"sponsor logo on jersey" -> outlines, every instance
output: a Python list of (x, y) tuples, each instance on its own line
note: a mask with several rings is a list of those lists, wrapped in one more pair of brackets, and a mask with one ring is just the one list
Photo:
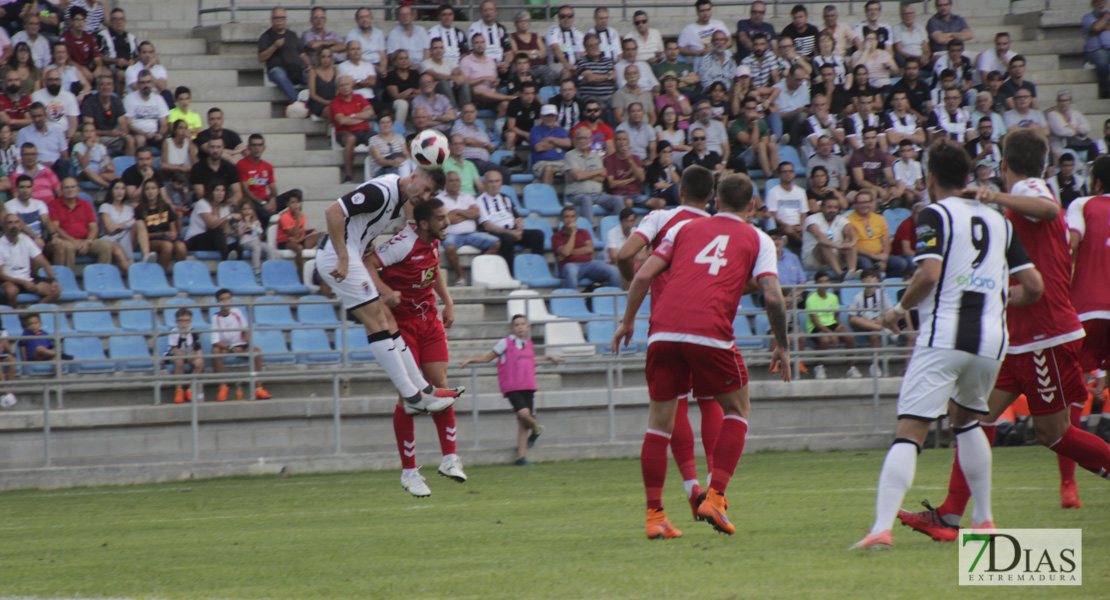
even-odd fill
[(365, 195), (360, 192), (356, 192), (351, 198), (351, 203), (355, 205), (361, 205), (365, 200)]
[(957, 285), (968, 287), (992, 290), (996, 288), (996, 283), (994, 279), (977, 276), (974, 272), (969, 274), (957, 276), (956, 281)]

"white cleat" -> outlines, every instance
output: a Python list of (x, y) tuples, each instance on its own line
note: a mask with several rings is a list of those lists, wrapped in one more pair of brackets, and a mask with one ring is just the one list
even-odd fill
[(456, 388), (446, 389), (434, 388), (432, 393), (428, 394), (422, 392), (420, 400), (414, 403), (407, 400), (404, 403), (404, 409), (407, 415), (430, 414), (441, 412), (453, 406), (458, 397), (464, 393), (466, 388), (462, 386)]
[(814, 369), (814, 378), (821, 380), (826, 379), (827, 376), (824, 365), (817, 365)]
[(457, 482), (462, 483), (467, 481), (467, 477), (462, 467), (461, 460), (457, 457), (451, 458), (444, 458), (438, 470), (439, 475), (453, 480)]
[(3, 394), (0, 398), (0, 407), (5, 408), (10, 408), (16, 405), (18, 401), (16, 396), (11, 392)]
[(409, 475), (402, 475), (401, 482), (404, 489), (414, 496), (420, 498), (431, 496), (431, 491), (425, 482), (425, 478), (418, 472), (419, 467)]
[(862, 378), (862, 374), (855, 366), (851, 366), (846, 372), (846, 377), (850, 379), (858, 379)]

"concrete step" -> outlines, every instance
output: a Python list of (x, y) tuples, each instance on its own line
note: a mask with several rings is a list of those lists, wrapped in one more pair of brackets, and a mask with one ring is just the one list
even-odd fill
[(324, 135), (327, 126), (322, 122), (314, 122), (308, 119), (271, 118), (268, 111), (263, 115), (256, 115), (243, 119), (237, 119), (234, 123), (230, 122), (226, 124), (241, 134), (245, 132), (259, 132), (264, 134), (273, 133), (293, 133), (315, 135)]
[(295, 146), (288, 145), (275, 149), (274, 145), (268, 141), (267, 145), (270, 150), (263, 157), (278, 169), (286, 167), (335, 167), (342, 164), (343, 156), (343, 150), (302, 150)]
[[(260, 102), (285, 103), (285, 97), (278, 88), (259, 85), (251, 85), (250, 86), (224, 87), (207, 86), (203, 88), (193, 90), (194, 94), (203, 93), (205, 97), (214, 97), (223, 102)], [(175, 78), (172, 72), (170, 78)]]
[(166, 58), (175, 58), (185, 55), (204, 55), (207, 51), (206, 45), (204, 40), (196, 38), (173, 38), (165, 37), (155, 34), (155, 37), (145, 38), (136, 38), (141, 42), (145, 40), (149, 41), (154, 44), (157, 53), (164, 66)]
[[(208, 56), (203, 49), (193, 54), (186, 55), (168, 56), (161, 59), (162, 63), (172, 74), (175, 69), (203, 69), (207, 67), (217, 66), (221, 69), (249, 70), (253, 69), (261, 71), (263, 64), (258, 62), (256, 54), (223, 54), (216, 56)], [(194, 40), (200, 42), (203, 46), (203, 40)]]
[[(264, 134), (267, 146), (267, 152), (264, 156), (264, 159), (272, 162), (270, 154), (284, 151), (291, 152), (303, 148), (306, 140), (306, 135), (293, 133), (283, 134), (279, 133), (277, 134)], [(239, 132), (244, 139), (253, 132)]]
[(170, 74), (172, 85), (177, 86), (184, 85), (194, 90), (215, 89), (225, 88), (234, 90), (239, 84), (239, 74), (236, 70), (213, 69), (183, 70), (173, 70)]
[[(265, 101), (229, 101), (220, 97), (219, 101), (195, 101), (191, 106), (192, 110), (202, 115), (207, 115), (207, 111), (213, 107), (219, 107), (224, 114), (225, 124), (230, 127), (232, 123), (248, 119), (258, 120), (262, 117), (269, 117), (273, 109), (273, 104)], [(195, 95), (205, 98), (215, 97), (213, 93), (206, 93), (201, 89), (200, 91), (194, 91)]]
[[(1075, 37), (1063, 39), (1051, 39), (1027, 41), (1016, 40), (1012, 43), (1011, 50), (1024, 56), (1058, 55), (1082, 55), (1082, 43)], [(976, 39), (965, 45), (965, 54), (973, 58), (983, 51), (993, 49), (993, 35), (980, 37), (976, 30)]]
[(341, 179), (339, 166), (318, 167), (275, 167), (275, 179), (307, 190), (322, 185), (331, 185), (338, 184)]
[(1065, 84), (1074, 85), (1090, 83), (1093, 84), (1097, 83), (1097, 78), (1093, 69), (1053, 69), (1055, 70), (1039, 71), (1036, 74), (1036, 83), (1038, 86), (1056, 84)]

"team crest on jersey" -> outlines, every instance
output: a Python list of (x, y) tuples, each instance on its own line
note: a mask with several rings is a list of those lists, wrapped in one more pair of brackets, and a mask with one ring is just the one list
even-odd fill
[(371, 292), (370, 291), (370, 283), (369, 281), (365, 281), (360, 284), (360, 285), (363, 291), (367, 293)]
[(356, 192), (351, 198), (351, 203), (355, 205), (361, 205), (365, 200), (365, 195), (360, 192)]

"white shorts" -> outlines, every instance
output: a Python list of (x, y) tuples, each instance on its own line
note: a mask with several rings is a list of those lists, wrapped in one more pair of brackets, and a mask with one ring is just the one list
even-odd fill
[(933, 421), (946, 413), (949, 400), (973, 412), (988, 414), (988, 400), (1001, 367), (1001, 361), (956, 350), (925, 347), (918, 347), (914, 350), (902, 383), (897, 406), (898, 418), (906, 417)]
[(336, 264), (337, 255), (329, 248), (318, 251), (316, 258), (316, 269), (322, 280), (328, 284), (347, 310), (352, 310), (372, 302), (378, 299), (379, 293), (370, 277), (360, 256), (349, 255), (347, 276), (343, 281), (337, 282), (330, 274)]

